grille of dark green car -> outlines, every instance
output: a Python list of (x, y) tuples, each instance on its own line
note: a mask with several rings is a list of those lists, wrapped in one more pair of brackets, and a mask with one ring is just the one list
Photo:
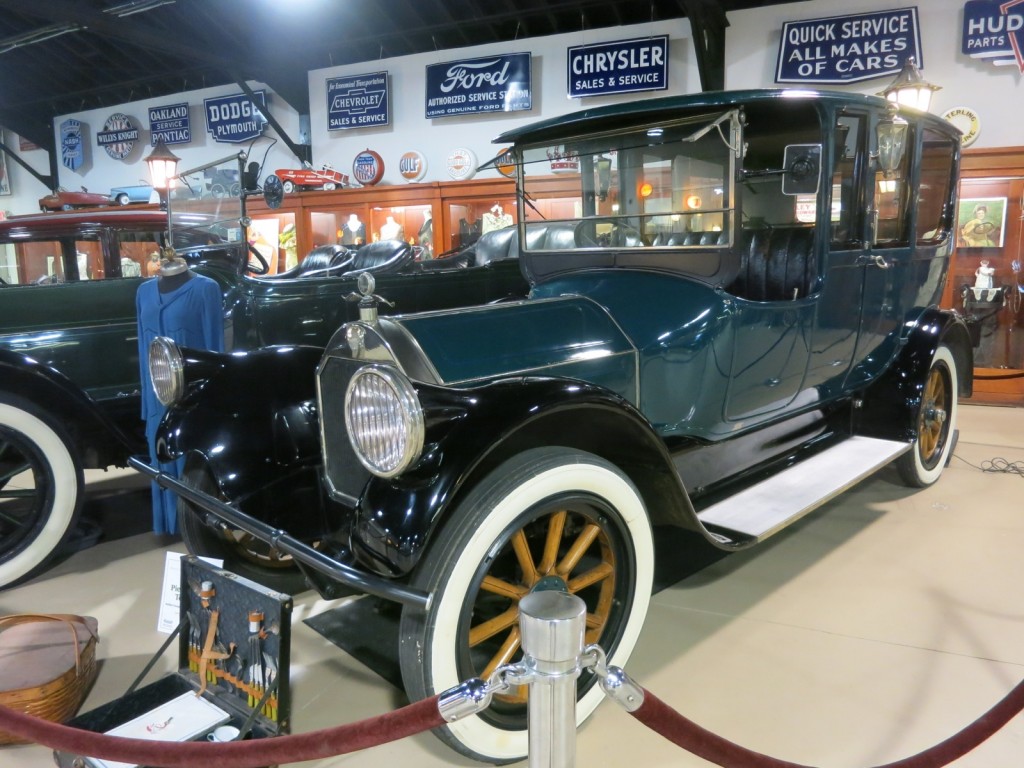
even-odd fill
[(364, 363), (346, 358), (330, 356), (320, 367), (318, 396), (320, 412), (321, 438), (325, 473), (329, 492), (333, 499), (352, 505), (356, 503), (370, 475), (357, 458), (350, 442), (345, 424), (344, 403), (346, 389), (352, 377)]

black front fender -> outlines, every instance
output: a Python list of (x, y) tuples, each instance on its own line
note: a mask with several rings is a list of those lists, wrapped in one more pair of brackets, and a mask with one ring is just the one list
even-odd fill
[(663, 442), (647, 420), (629, 402), (605, 389), (575, 380), (547, 378), (517, 378), (499, 380), (477, 388), (455, 389), (416, 385), (428, 419), (423, 456), (410, 471), (392, 480), (370, 477), (358, 502), (350, 540), (354, 552), (363, 564), (381, 574), (399, 576), (408, 573), (418, 561), (433, 533), (457, 505), (460, 498), (509, 457), (532, 447), (561, 446), (588, 451), (612, 461), (630, 476), (648, 499), (657, 492), (659, 512), (665, 520), (700, 527)]
[(255, 351), (232, 354), (183, 349), (190, 392), (163, 417), (157, 437), (157, 452), (162, 462), (184, 456), (202, 456), (224, 497), (237, 502), (321, 461), (315, 402), (315, 370), (324, 350), (315, 346), (266, 347)]

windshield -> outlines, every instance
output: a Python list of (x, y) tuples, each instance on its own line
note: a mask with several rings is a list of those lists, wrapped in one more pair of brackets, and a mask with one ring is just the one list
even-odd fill
[[(684, 233), (722, 233), (713, 244), (727, 246), (731, 244), (735, 167), (742, 143), (739, 109), (643, 126), (627, 131), (581, 137), (555, 145), (525, 147), (522, 156), (524, 215), (528, 232), (543, 225), (548, 232), (562, 225), (573, 228), (576, 247), (596, 248), (635, 245), (676, 245)], [(536, 243), (528, 237), (528, 248)]]
[(242, 241), (245, 235), (240, 222), (244, 214), (240, 187), (241, 167), (239, 156), (232, 156), (212, 163), (184, 171), (175, 177), (175, 184), (168, 197), (168, 209), (172, 221), (171, 237), (173, 248), (180, 250), (202, 245)]

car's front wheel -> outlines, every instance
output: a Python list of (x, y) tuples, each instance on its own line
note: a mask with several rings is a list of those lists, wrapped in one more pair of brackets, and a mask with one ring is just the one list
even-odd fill
[[(204, 512), (178, 497), (178, 521), (182, 538), (190, 554), (221, 560), (225, 569), (270, 588), (288, 594), (298, 594), (308, 589), (304, 577), (290, 557), (272, 546), (244, 532), (225, 525), (215, 528), (207, 524)], [(222, 496), (207, 468), (199, 463), (187, 463), (180, 480), (192, 488), (214, 498)]]
[(940, 345), (935, 353), (924, 383), (915, 425), (915, 438), (912, 448), (897, 460), (897, 468), (903, 481), (911, 487), (927, 487), (938, 479), (948, 461), (956, 428), (958, 399), (959, 395), (956, 362), (951, 350), (946, 345)]
[[(645, 506), (637, 489), (619, 469), (594, 455), (566, 449), (544, 448), (525, 452), (497, 468), (456, 505), (419, 564), (412, 584), (433, 594), (427, 610), (404, 609), (400, 628), (400, 662), (406, 691), (413, 700), (431, 696), (474, 676), (486, 679), (496, 667), (519, 658), (518, 606), (521, 597), (540, 589), (562, 589), (583, 599), (586, 605), (586, 643), (600, 643), (613, 664), (622, 665), (630, 655), (644, 621), (653, 581), (653, 540)], [(526, 690), (514, 689), (496, 698), (484, 713), (439, 728), (436, 735), (461, 753), (487, 762), (502, 763), (521, 759), (527, 753)], [(578, 722), (590, 715), (603, 695), (588, 674), (579, 680)]]
[(123, 206), (128, 205), (130, 201), (129, 196), (125, 193), (119, 193), (116, 198), (116, 204)]
[(0, 399), (0, 588), (10, 586), (33, 575), (46, 565), (73, 531), (81, 506), (84, 484), (83, 474), (72, 441), (60, 425), (33, 406), (17, 398), (3, 395)]

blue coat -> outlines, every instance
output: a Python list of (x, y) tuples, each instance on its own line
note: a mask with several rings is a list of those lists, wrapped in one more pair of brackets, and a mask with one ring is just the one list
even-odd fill
[[(191, 278), (175, 289), (165, 293), (160, 292), (160, 278), (143, 281), (137, 292), (136, 305), (138, 321), (138, 337), (142, 391), (142, 417), (146, 423), (146, 435), (149, 446), (151, 464), (156, 465), (155, 440), (157, 429), (166, 409), (158, 400), (150, 384), (148, 365), (148, 348), (153, 339), (159, 336), (168, 337), (180, 345), (223, 352), (224, 343), (221, 287), (212, 279), (192, 272)], [(153, 483), (153, 531), (173, 534), (177, 532), (176, 498), (170, 491), (163, 490)], [(160, 464), (161, 469), (175, 476), (179, 475), (183, 467), (183, 459), (173, 464)]]

